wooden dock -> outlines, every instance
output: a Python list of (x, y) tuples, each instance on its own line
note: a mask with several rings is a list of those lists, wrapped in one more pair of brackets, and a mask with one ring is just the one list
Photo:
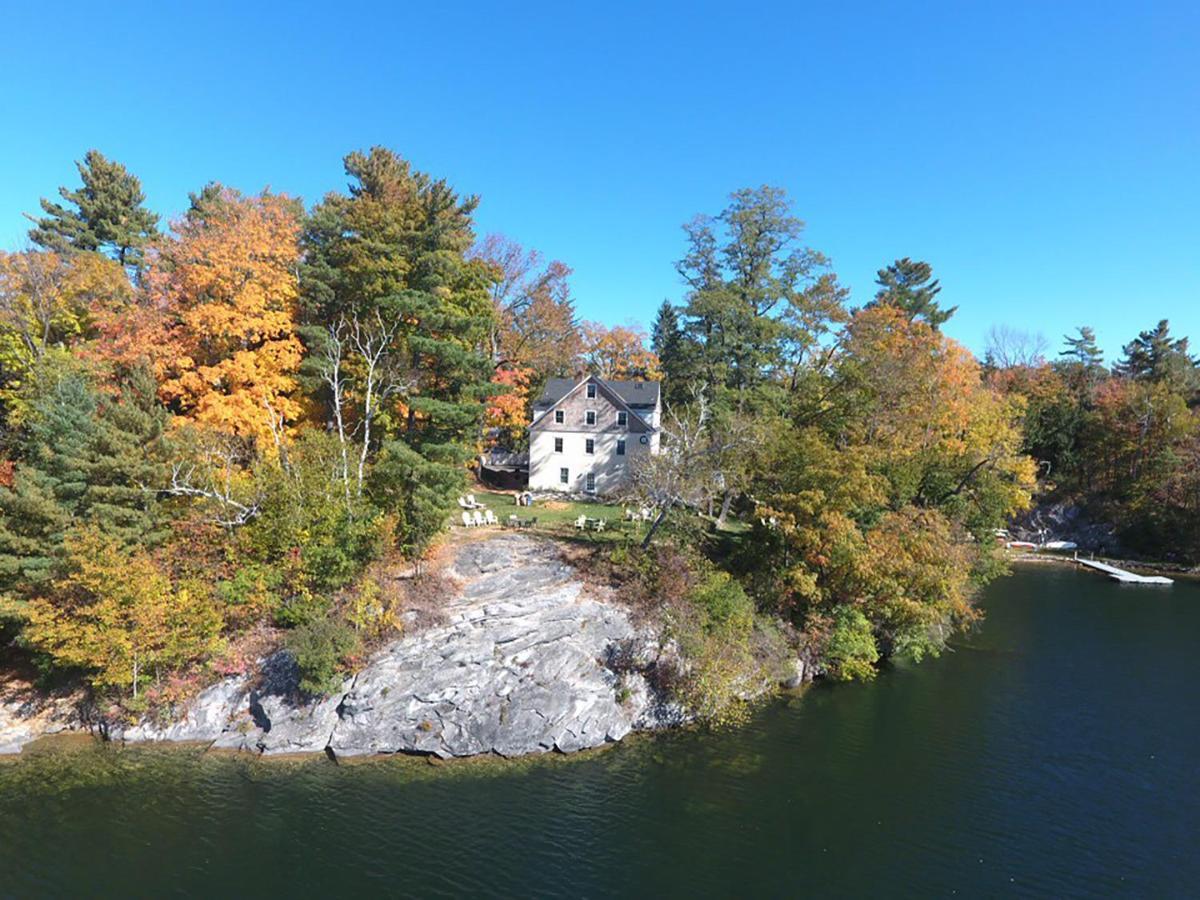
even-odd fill
[(1076, 558), (1076, 562), (1084, 566), (1105, 573), (1115, 580), (1123, 583), (1138, 584), (1168, 585), (1172, 584), (1173, 580), (1164, 576), (1149, 576), (1136, 574), (1096, 560)]

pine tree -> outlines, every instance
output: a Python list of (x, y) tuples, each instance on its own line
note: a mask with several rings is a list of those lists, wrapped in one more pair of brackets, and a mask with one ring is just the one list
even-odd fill
[(1096, 341), (1094, 329), (1088, 326), (1080, 326), (1077, 330), (1077, 336), (1064, 335), (1065, 349), (1059, 354), (1065, 361), (1078, 364), (1088, 368), (1097, 367), (1103, 365), (1103, 352), (1099, 347)]
[(343, 399), (362, 418), (368, 414), (368, 378), (374, 378), (379, 417), (378, 439), (400, 436), (414, 448), (452, 444), (464, 450), (475, 441), (491, 386), (492, 364), (485, 349), (495, 314), (489, 291), (493, 275), (488, 262), (466, 256), (473, 242), (472, 215), (479, 201), (474, 197), (459, 197), (446, 182), (417, 171), (392, 151), (377, 146), (368, 153), (356, 152), (345, 157), (345, 170), (351, 181), (348, 195), (330, 194), (312, 212), (304, 238), (306, 261), (300, 276), (307, 324), (367, 341), (377, 338), (383, 343), (370, 373), (364, 356), (354, 359), (354, 346), (347, 346), (346, 380), (354, 395)]
[(83, 185), (75, 191), (61, 186), (58, 193), (67, 204), (56, 203), (44, 198), (39, 202), (46, 216), (39, 218), (28, 216), (35, 224), (29, 233), (30, 240), (44, 248), (60, 252), (81, 251), (104, 252), (125, 266), (139, 271), (144, 263), (144, 248), (157, 233), (158, 216), (143, 206), (145, 199), (139, 179), (117, 162), (109, 160), (96, 150), (89, 150), (83, 161), (76, 163)]
[[(1082, 400), (1085, 406), (1091, 405), (1095, 388), (1108, 374), (1103, 364), (1103, 352), (1096, 342), (1094, 329), (1088, 326), (1082, 326), (1077, 329), (1077, 336), (1064, 335), (1064, 346), (1054, 367), (1065, 379), (1075, 395)], [(1070, 406), (1068, 416), (1077, 416), (1080, 407), (1077, 403)], [(1036, 417), (1031, 416), (1030, 423), (1034, 422)]]
[(953, 316), (958, 307), (941, 309), (935, 299), (941, 288), (939, 282), (932, 278), (932, 268), (930, 264), (905, 257), (878, 271), (876, 284), (880, 287), (874, 299), (868, 306), (891, 305), (904, 311), (910, 321), (920, 317), (936, 330)]
[(1138, 337), (1123, 347), (1124, 358), (1116, 365), (1116, 372), (1131, 378), (1156, 382), (1166, 382), (1175, 390), (1186, 392), (1195, 390), (1200, 379), (1197, 374), (1195, 361), (1189, 353), (1189, 342), (1187, 337), (1176, 339), (1170, 334), (1169, 321), (1164, 319), (1159, 321), (1154, 329), (1140, 332)]
[(158, 455), (167, 419), (165, 411), (156, 403), (154, 383), (146, 373), (135, 374), (115, 398), (99, 393), (79, 366), (51, 361), (39, 372), (24, 440), (25, 457), (15, 465), (11, 487), (0, 487), (0, 587), (21, 591), (46, 580), (60, 554), (65, 533), (77, 523), (92, 523), (116, 540), (131, 546), (153, 544), (163, 536), (152, 489), (166, 480)]

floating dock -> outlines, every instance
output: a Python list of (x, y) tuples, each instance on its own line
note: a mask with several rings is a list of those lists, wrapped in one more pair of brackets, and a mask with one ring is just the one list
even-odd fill
[(1136, 574), (1096, 560), (1077, 558), (1076, 562), (1086, 567), (1094, 569), (1109, 575), (1113, 579), (1123, 583), (1140, 584), (1168, 585), (1172, 584), (1173, 580), (1164, 576), (1148, 576)]

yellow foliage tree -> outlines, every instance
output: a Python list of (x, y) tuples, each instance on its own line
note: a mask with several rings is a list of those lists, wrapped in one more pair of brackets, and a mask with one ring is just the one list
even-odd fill
[(65, 540), (65, 574), (53, 583), (52, 593), (29, 603), (26, 635), (31, 643), (61, 665), (84, 669), (96, 688), (131, 692), (135, 698), (145, 680), (215, 652), (219, 647), (222, 618), (219, 608), (205, 590), (186, 587), (175, 590), (169, 579), (143, 550), (125, 550), (117, 540), (92, 527), (75, 529)]

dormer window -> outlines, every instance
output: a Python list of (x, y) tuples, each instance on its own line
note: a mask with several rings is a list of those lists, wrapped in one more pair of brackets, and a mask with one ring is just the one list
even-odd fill
[(587, 399), (595, 399), (596, 395), (596, 385), (593, 383), (588, 383), (586, 387), (586, 395)]
[(620, 426), (626, 426), (628, 421), (627, 417), (627, 413), (623, 411), (619, 411), (617, 414), (617, 424)]
[(555, 410), (554, 416), (554, 420), (556, 424), (560, 424), (564, 423), (565, 419), (565, 415), (563, 410)]
[(596, 423), (596, 412), (593, 410), (587, 410), (585, 414), (585, 421), (588, 426), (594, 426)]

